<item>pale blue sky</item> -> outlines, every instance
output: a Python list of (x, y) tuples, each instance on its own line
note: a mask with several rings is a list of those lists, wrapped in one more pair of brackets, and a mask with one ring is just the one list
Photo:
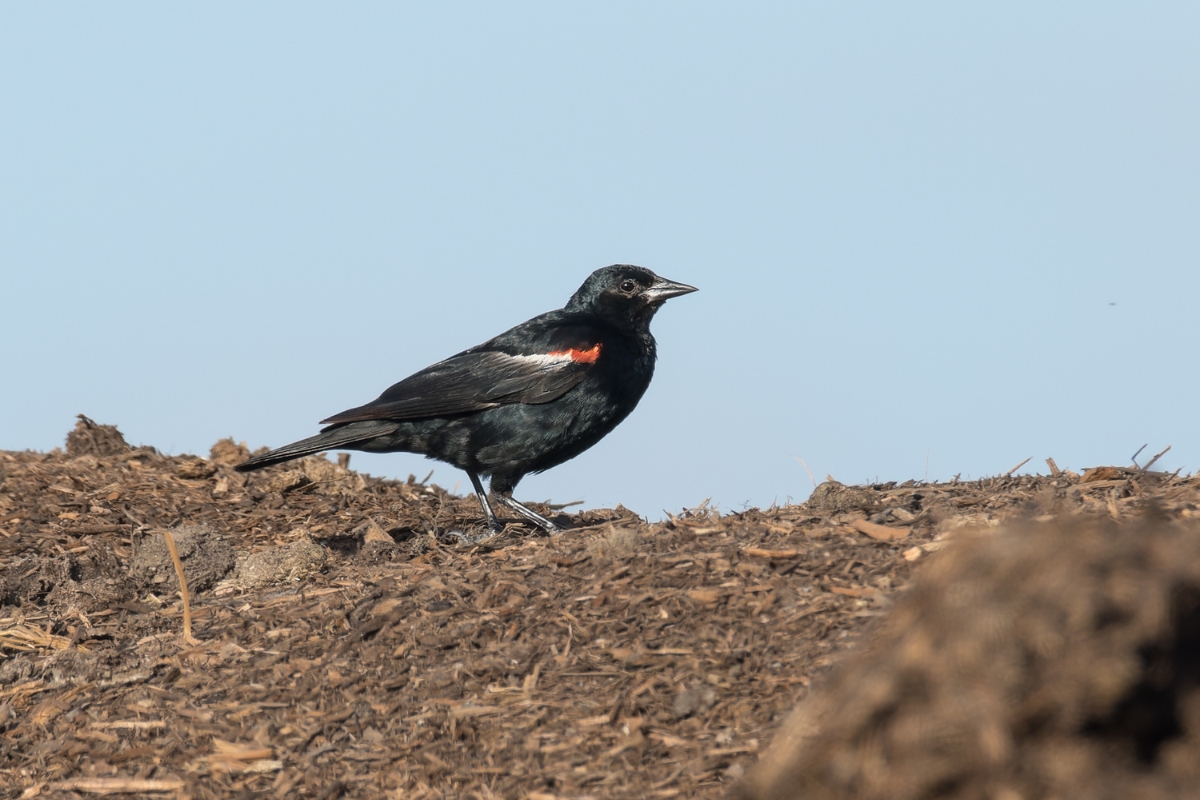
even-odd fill
[[(58, 447), (78, 412), (119, 425), (132, 442), (201, 455), (221, 436), (276, 446), (314, 433), (321, 418), (372, 399), (395, 380), (564, 302), (595, 267), (633, 261), (702, 291), (668, 303), (654, 322), (661, 354), (655, 382), (631, 418), (589, 453), (520, 485), (518, 498), (626, 505), (653, 518), (712, 497), (724, 510), (806, 497), (813, 485), (795, 457), (844, 481), (994, 475), (1033, 455), (1027, 470), (1126, 462), (1137, 446), (1174, 447), (1163, 467), (1200, 467), (1197, 419), (1200, 265), (1200, 5), (1195, 3), (447, 4), (212, 3), (3, 4), (0, 22), (0, 449)], [(354, 466), (384, 476), (435, 471), (434, 481), (466, 491), (465, 475), (414, 456), (353, 456)]]

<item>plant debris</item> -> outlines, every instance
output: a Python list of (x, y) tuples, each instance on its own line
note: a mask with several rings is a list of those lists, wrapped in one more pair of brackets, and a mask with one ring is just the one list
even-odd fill
[[(570, 530), (550, 539), (518, 523), (480, 546), (462, 547), (451, 534), (481, 530), (478, 503), (419, 480), (393, 481), (364, 476), (319, 456), (257, 474), (232, 471), (250, 449), (225, 439), (207, 457), (163, 455), (147, 447), (110, 451), (0, 452), (0, 789), (15, 796), (73, 797), (105, 790), (212, 799), (259, 792), (278, 797), (719, 797), (738, 785), (790, 710), (890, 609), (931, 554), (968, 530), (993, 529), (1005, 520), (1062, 517), (1130, 519), (1148, 512), (1181, 520), (1197, 513), (1200, 486), (1195, 479), (1131, 468), (1084, 483), (1074, 474), (999, 477), (970, 482), (827, 486), (809, 503), (726, 514), (700, 507), (650, 525), (622, 507), (571, 514), (545, 504), (532, 507)], [(178, 580), (165, 560), (137, 573), (133, 562), (166, 530), (178, 532), (203, 526), (233, 553), (219, 576), (211, 558), (183, 557), (196, 645), (183, 644)]]

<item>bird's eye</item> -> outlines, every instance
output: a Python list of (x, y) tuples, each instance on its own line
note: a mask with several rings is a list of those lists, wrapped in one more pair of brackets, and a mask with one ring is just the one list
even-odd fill
[(628, 294), (633, 293), (636, 288), (636, 284), (633, 280), (627, 279), (621, 282), (619, 289), (623, 292)]

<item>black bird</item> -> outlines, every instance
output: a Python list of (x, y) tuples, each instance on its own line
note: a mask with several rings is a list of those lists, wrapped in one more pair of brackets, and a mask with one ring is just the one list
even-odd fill
[(563, 308), (537, 316), (488, 341), (431, 366), (391, 386), (378, 399), (321, 421), (328, 425), (319, 434), (257, 456), (235, 467), (240, 471), (250, 471), (330, 449), (349, 449), (376, 453), (413, 452), (449, 463), (467, 472), (485, 514), (490, 536), (501, 529), (479, 478), (489, 476), (492, 495), (526, 519), (549, 532), (559, 532), (557, 525), (513, 499), (512, 492), (526, 473), (544, 471), (577, 456), (608, 434), (633, 410), (651, 382), (656, 358), (656, 343), (649, 330), (650, 320), (667, 299), (696, 291), (694, 287), (660, 278), (648, 269), (631, 265), (612, 265), (593, 272)]

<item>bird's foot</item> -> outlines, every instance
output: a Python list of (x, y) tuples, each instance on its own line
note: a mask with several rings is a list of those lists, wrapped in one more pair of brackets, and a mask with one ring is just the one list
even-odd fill
[(467, 545), (471, 543), (472, 538), (462, 531), (450, 530), (440, 534), (437, 538), (444, 542), (454, 542), (463, 545)]
[(466, 547), (477, 545), (494, 537), (501, 531), (492, 529), (487, 529), (483, 532), (476, 535), (470, 535), (461, 531), (445, 531), (439, 538), (445, 541), (451, 541), (461, 546)]
[(511, 496), (497, 495), (502, 502), (528, 521), (532, 523), (550, 535), (558, 535), (562, 533), (563, 529), (548, 519), (530, 509), (514, 499)]

